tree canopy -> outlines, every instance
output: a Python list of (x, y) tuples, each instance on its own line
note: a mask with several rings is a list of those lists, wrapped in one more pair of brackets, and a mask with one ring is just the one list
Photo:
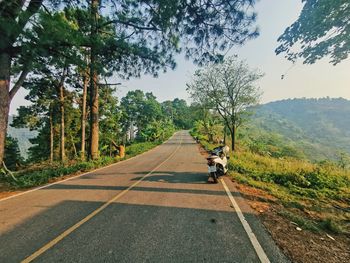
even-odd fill
[[(0, 162), (3, 158), (9, 107), (12, 99), (18, 90), (25, 82), (28, 76), (36, 75), (37, 67), (48, 64), (52, 67), (45, 74), (39, 73), (43, 77), (54, 77), (56, 81), (62, 80), (60, 101), (62, 106), (64, 101), (64, 90), (71, 86), (68, 82), (79, 82), (79, 77), (72, 81), (72, 76), (84, 71), (89, 75), (90, 87), (88, 94), (90, 103), (87, 113), (90, 118), (90, 129), (89, 154), (92, 159), (98, 158), (99, 128), (99, 88), (103, 79), (113, 75), (122, 78), (139, 77), (142, 73), (157, 76), (159, 72), (176, 67), (174, 56), (182, 52), (187, 58), (200, 65), (212, 61), (219, 62), (230, 47), (240, 45), (259, 34), (255, 25), (256, 15), (253, 9), (256, 0), (150, 0), (133, 1), (127, 0), (88, 0), (84, 1), (72, 0), (61, 0), (47, 1), (41, 0), (19, 1), (12, 0), (0, 2), (0, 29), (1, 33), (0, 44)], [(64, 107), (61, 108), (61, 134), (64, 135)]]
[(255, 70), (251, 70), (244, 61), (240, 61), (235, 57), (229, 57), (221, 63), (214, 65), (212, 65), (202, 70), (197, 70), (191, 83), (188, 84), (188, 90), (192, 98), (197, 102), (217, 112), (222, 118), (226, 126), (230, 131), (232, 139), (232, 150), (234, 150), (235, 142), (236, 128), (244, 122), (249, 111), (249, 107), (257, 104), (260, 97), (260, 91), (255, 82), (264, 75)]
[(350, 50), (350, 2), (347, 0), (303, 0), (304, 4), (303, 8), (299, 17), (292, 25), (288, 27), (285, 31), (278, 39), (279, 45), (275, 51), (278, 54), (284, 53), (286, 58), (294, 62), (296, 59), (301, 58), (307, 64), (311, 64), (324, 57), (330, 57), (330, 62), (335, 65), (348, 58)]

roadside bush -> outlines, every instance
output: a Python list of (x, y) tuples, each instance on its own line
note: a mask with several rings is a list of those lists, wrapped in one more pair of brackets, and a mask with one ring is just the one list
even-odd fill
[(241, 152), (235, 155), (229, 162), (229, 169), (258, 181), (273, 183), (286, 187), (292, 192), (301, 195), (311, 197), (326, 196), (336, 198), (344, 198), (344, 195), (347, 196), (345, 189), (350, 188), (350, 172), (340, 168), (330, 163), (324, 165), (312, 164), (308, 162), (289, 158), (279, 159), (259, 155), (248, 152)]
[(176, 130), (174, 124), (169, 120), (158, 121), (154, 120), (154, 121), (150, 122), (144, 129), (140, 131), (139, 140), (142, 141), (152, 142), (157, 141), (163, 141), (169, 138), (175, 131)]
[(129, 157), (135, 156), (152, 148), (162, 143), (159, 141), (155, 141), (157, 142), (144, 142), (134, 143), (128, 146), (126, 146), (126, 156)]
[[(51, 165), (48, 167), (49, 164), (45, 164), (45, 166), (38, 167), (37, 170), (26, 171), (22, 171), (16, 174), (17, 182), (8, 177), (4, 177), (4, 180), (10, 185), (15, 188), (25, 188), (37, 186), (47, 183), (54, 178), (61, 177), (67, 175), (72, 175), (77, 173), (86, 172), (95, 169), (120, 161), (120, 158), (116, 157), (102, 157), (98, 159), (93, 161), (76, 162), (67, 166), (58, 163), (58, 164)], [(156, 142), (147, 142), (135, 143), (130, 145), (126, 147), (126, 158), (134, 156), (151, 149), (157, 145), (161, 144), (161, 140)]]

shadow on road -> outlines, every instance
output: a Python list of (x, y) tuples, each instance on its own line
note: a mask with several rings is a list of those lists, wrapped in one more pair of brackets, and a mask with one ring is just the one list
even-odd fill
[[(135, 186), (129, 191), (131, 192), (136, 191), (153, 192), (176, 193), (192, 194), (207, 195), (213, 195), (224, 196), (226, 195), (224, 191), (218, 191), (191, 189), (170, 188), (154, 187), (139, 187)], [(127, 189), (129, 187), (123, 186), (114, 186), (92, 185), (81, 185), (61, 184), (57, 184), (45, 189), (58, 190), (103, 190), (114, 191), (118, 190), (122, 191)], [(239, 196), (238, 193), (237, 196)]]
[[(114, 203), (53, 247), (38, 258), (40, 262), (144, 262), (151, 258), (153, 262), (171, 262), (188, 260), (192, 262), (213, 262), (217, 259), (228, 260), (234, 256), (240, 262), (257, 262), (256, 256), (252, 249), (246, 249), (250, 244), (238, 219), (230, 212), (187, 208), (167, 207), (121, 203)], [(0, 235), (0, 262), (19, 262), (55, 238), (64, 231), (102, 205), (102, 202), (71, 201), (64, 201), (27, 220), (8, 232)], [(234, 231), (237, 235), (231, 235)]]
[[(207, 184), (208, 175), (205, 173), (197, 173), (199, 172), (194, 173), (184, 172), (162, 171), (155, 171), (157, 172), (152, 172), (152, 174), (143, 179), (143, 181), (156, 182), (174, 183), (189, 184)], [(148, 174), (152, 171), (146, 171), (142, 172), (138, 172), (134, 174), (139, 174), (144, 175)], [(135, 181), (140, 180), (142, 177), (141, 175), (140, 177), (136, 177), (131, 180)]]

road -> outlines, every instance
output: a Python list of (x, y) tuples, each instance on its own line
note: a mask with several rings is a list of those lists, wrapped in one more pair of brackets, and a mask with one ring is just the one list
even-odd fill
[[(206, 161), (199, 152), (198, 147), (186, 130), (177, 133), (167, 142), (148, 152), (129, 160), (121, 162), (99, 170), (14, 197), (0, 201), (0, 262), (170, 262), (269, 262), (288, 262), (247, 205), (237, 192), (228, 178), (224, 178), (219, 184), (207, 184)], [(227, 185), (229, 192), (240, 207), (235, 209), (223, 185)], [(242, 213), (243, 220), (248, 226), (248, 234), (239, 217), (239, 209)], [(252, 236), (258, 239), (252, 242)]]

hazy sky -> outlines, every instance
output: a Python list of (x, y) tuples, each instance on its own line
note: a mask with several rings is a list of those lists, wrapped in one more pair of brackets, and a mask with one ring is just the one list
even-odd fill
[[(256, 7), (258, 14), (258, 19), (257, 23), (260, 29), (260, 35), (257, 39), (249, 41), (242, 47), (233, 48), (229, 54), (237, 54), (241, 59), (245, 59), (252, 68), (257, 68), (265, 73), (265, 77), (261, 80), (259, 84), (263, 92), (262, 103), (289, 98), (312, 97), (342, 97), (350, 99), (350, 59), (342, 62), (336, 66), (329, 64), (327, 59), (320, 60), (313, 65), (304, 65), (300, 62), (291, 68), (292, 63), (288, 61), (282, 56), (276, 56), (274, 50), (277, 46), (277, 37), (282, 34), (285, 28), (298, 18), (302, 5), (301, 0), (261, 0)], [(129, 81), (115, 80), (122, 83), (117, 92), (118, 97), (122, 97), (130, 90), (139, 89), (149, 92), (151, 91), (160, 101), (171, 100), (177, 97), (189, 100), (185, 85), (190, 79), (196, 68), (190, 61), (186, 61), (183, 56), (179, 56), (176, 69), (160, 75), (157, 79), (146, 75), (140, 79), (134, 79)], [(15, 114), (18, 106), (28, 104), (24, 99), (25, 91), (21, 90), (15, 97), (11, 106), (11, 114)], [(281, 75), (287, 73), (285, 78), (281, 81)]]

